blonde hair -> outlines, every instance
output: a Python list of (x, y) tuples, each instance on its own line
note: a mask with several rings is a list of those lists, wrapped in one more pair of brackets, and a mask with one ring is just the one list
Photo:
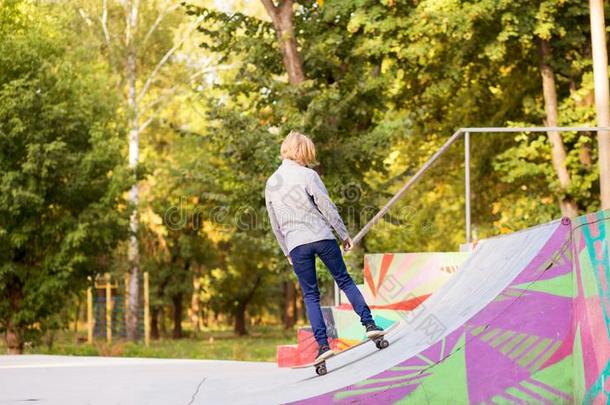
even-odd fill
[(316, 153), (315, 146), (311, 139), (302, 133), (292, 130), (286, 137), (282, 143), (280, 151), (281, 158), (293, 160), (304, 166), (309, 166), (317, 164), (316, 159)]

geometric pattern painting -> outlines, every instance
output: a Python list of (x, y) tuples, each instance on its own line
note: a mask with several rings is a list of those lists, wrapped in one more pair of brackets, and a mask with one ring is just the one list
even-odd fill
[[(304, 400), (299, 403), (331, 403), (478, 404), (574, 404), (608, 404), (610, 397), (610, 245), (610, 210), (575, 218), (570, 226), (559, 226), (533, 261), (491, 302), (457, 329), (418, 354), (376, 375), (341, 389)], [(564, 219), (561, 223), (568, 225), (571, 221)]]
[(574, 383), (578, 396), (586, 403), (608, 403), (610, 396), (610, 293), (609, 289), (610, 275), (610, 209), (598, 213), (579, 217), (573, 224), (574, 265), (576, 276), (574, 281), (575, 297), (573, 330), (575, 334), (574, 339), (577, 344), (574, 367), (577, 372)]
[[(367, 254), (364, 258), (364, 285), (360, 286), (361, 291), (368, 305), (371, 309), (376, 323), (384, 329), (402, 318), (404, 311), (414, 310), (420, 305), (433, 293), (448, 282), (452, 276), (469, 256), (470, 252), (429, 252), (424, 253), (401, 253)], [(337, 307), (331, 307), (333, 328), (339, 339), (337, 349), (344, 349), (365, 340), (366, 336), (357, 315), (353, 311), (347, 299), (343, 295), (342, 304)]]
[[(414, 309), (440, 287), (445, 284), (471, 253), (467, 252), (443, 252), (441, 253), (401, 253), (367, 254), (364, 258), (363, 278), (365, 282), (362, 291), (367, 303), (371, 309), (384, 309), (405, 311)], [(349, 307), (348, 302), (341, 307)]]

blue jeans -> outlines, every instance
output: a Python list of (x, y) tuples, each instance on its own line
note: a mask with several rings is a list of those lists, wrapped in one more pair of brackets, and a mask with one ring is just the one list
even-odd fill
[(330, 271), (338, 286), (346, 294), (355, 312), (360, 316), (361, 324), (366, 325), (373, 322), (371, 312), (359, 290), (348, 273), (337, 240), (322, 240), (298, 246), (289, 252), (293, 264), (293, 268), (298, 278), (305, 304), (308, 317), (310, 321), (314, 336), (319, 345), (328, 344), (326, 329), (320, 305), (320, 294), (317, 282), (315, 262), (315, 255), (317, 254)]

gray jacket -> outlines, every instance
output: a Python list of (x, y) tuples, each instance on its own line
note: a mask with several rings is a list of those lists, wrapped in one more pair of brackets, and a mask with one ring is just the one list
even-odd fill
[(335, 230), (342, 241), (349, 237), (347, 230), (319, 175), (313, 170), (288, 159), (284, 159), (281, 165), (269, 178), (266, 183), (265, 192), (266, 205), (272, 228), (284, 254), (288, 256), (291, 250), (300, 245), (326, 239), (334, 239), (331, 227)]

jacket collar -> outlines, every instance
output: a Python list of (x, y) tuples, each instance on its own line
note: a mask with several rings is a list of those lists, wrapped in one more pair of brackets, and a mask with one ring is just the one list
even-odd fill
[(299, 163), (293, 160), (285, 158), (282, 162), (282, 165), (293, 165), (302, 166)]

